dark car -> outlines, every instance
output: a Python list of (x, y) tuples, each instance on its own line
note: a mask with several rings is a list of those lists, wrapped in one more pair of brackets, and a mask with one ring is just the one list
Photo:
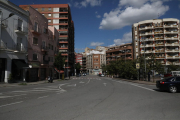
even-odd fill
[(166, 90), (172, 93), (175, 93), (180, 90), (180, 76), (171, 76), (173, 77), (168, 77), (163, 79), (163, 80), (156, 81), (156, 87), (160, 89), (162, 92), (162, 90)]

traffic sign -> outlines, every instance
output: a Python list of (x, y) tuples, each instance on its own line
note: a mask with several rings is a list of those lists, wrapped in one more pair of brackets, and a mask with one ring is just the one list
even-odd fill
[(136, 69), (139, 69), (140, 68), (140, 64), (138, 63), (136, 63)]

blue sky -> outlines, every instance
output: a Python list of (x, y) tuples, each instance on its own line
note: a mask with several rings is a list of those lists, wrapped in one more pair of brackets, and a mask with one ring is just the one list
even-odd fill
[(69, 4), (71, 9), (72, 18), (74, 22), (75, 28), (75, 52), (83, 52), (86, 47), (94, 48), (99, 45), (101, 46), (105, 46), (120, 45), (126, 43), (132, 43), (132, 35), (131, 28), (132, 24), (141, 21), (151, 19), (155, 19), (160, 18), (158, 19), (169, 18), (175, 18), (180, 19), (180, 0), (8, 0), (17, 5), (21, 5), (39, 4)]

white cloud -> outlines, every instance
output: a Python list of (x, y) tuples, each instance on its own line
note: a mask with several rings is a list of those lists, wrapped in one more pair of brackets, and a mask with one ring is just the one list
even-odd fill
[(100, 15), (96, 15), (97, 18), (101, 18), (101, 16)]
[(110, 46), (113, 46), (120, 45), (128, 43), (132, 43), (132, 32), (128, 32), (130, 33), (126, 33), (124, 34), (122, 39), (114, 39), (114, 44), (108, 46), (112, 47)]
[(140, 7), (146, 3), (149, 2), (158, 2), (156, 1), (167, 2), (172, 0), (119, 0), (119, 6), (129, 6), (136, 7)]
[(93, 42), (89, 45), (92, 46), (100, 46), (104, 44), (103, 42)]
[(119, 2), (119, 6), (127, 6), (140, 7), (141, 6), (148, 1), (150, 0), (120, 0)]
[(96, 6), (100, 6), (101, 5), (101, 1), (103, 0), (85, 0), (81, 2), (75, 2), (74, 6), (79, 8), (83, 7), (87, 7), (88, 5), (88, 4), (93, 7)]
[(145, 4), (139, 8), (129, 7), (125, 8), (125, 10), (119, 10), (122, 8), (118, 8), (114, 10), (110, 11), (110, 13), (104, 13), (104, 15), (102, 21), (101, 21), (99, 29), (110, 29), (110, 30), (123, 28), (124, 26), (128, 26), (133, 24), (134, 23), (144, 20), (153, 19), (158, 17), (158, 15), (161, 16), (165, 14), (165, 12), (169, 10), (169, 6), (166, 6), (162, 4), (164, 3), (160, 1), (156, 1), (158, 2), (148, 3)]

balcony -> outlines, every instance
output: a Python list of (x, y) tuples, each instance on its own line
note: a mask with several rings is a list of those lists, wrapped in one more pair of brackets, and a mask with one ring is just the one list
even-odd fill
[(155, 32), (144, 32), (146, 33), (141, 33), (140, 36), (151, 35), (155, 34), (153, 33)]
[(167, 60), (166, 65), (180, 65), (180, 62), (176, 61), (177, 62), (172, 62), (168, 61)]
[(7, 28), (8, 26), (8, 20), (4, 20), (3, 22), (2, 20), (1, 27), (3, 28)]
[(152, 26), (146, 26), (138, 29), (141, 30), (145, 30), (150, 29), (154, 29), (154, 27)]
[(42, 64), (40, 65), (49, 65), (49, 60), (43, 60)]
[(68, 40), (59, 40), (59, 43), (68, 43)]
[(163, 41), (162, 43), (158, 43), (154, 45), (156, 46), (164, 46), (164, 45)]
[(41, 51), (43, 52), (44, 51), (48, 51), (50, 49), (46, 46), (41, 46)]
[(178, 37), (165, 37), (165, 40), (178, 40)]
[(38, 27), (32, 27), (34, 28), (30, 31), (33, 33), (37, 35), (40, 35), (42, 32), (40, 28)]
[(62, 56), (68, 56), (68, 53), (61, 53)]
[(164, 54), (165, 50), (163, 49), (159, 50), (155, 50), (156, 53), (162, 53), (163, 52)]
[(178, 41), (177, 43), (165, 43), (165, 46), (179, 46), (179, 45)]
[(165, 30), (164, 33), (165, 34), (178, 34), (178, 31), (169, 31)]
[(180, 58), (179, 55), (169, 56), (171, 55), (166, 55), (166, 59), (179, 59)]
[(166, 49), (165, 52), (179, 52), (179, 49)]
[(155, 31), (155, 34), (163, 34), (163, 31)]
[(163, 28), (178, 28), (178, 25), (176, 24), (168, 24), (163, 26), (165, 27)]
[(28, 28), (26, 27), (21, 27), (17, 25), (16, 25), (15, 29), (15, 33), (21, 34), (24, 35), (28, 33)]
[(68, 19), (68, 15), (61, 15), (59, 16), (60, 20), (61, 18), (66, 19)]
[(60, 46), (59, 49), (68, 49), (68, 46)]
[(154, 28), (163, 28), (163, 25), (155, 25)]
[(7, 43), (4, 43), (1, 39), (0, 44), (0, 50), (8, 49), (7, 48)]
[(18, 52), (25, 53), (27, 52), (27, 50), (24, 46), (20, 45), (15, 45), (14, 50), (14, 52)]
[(164, 40), (164, 37), (156, 37), (155, 40)]

